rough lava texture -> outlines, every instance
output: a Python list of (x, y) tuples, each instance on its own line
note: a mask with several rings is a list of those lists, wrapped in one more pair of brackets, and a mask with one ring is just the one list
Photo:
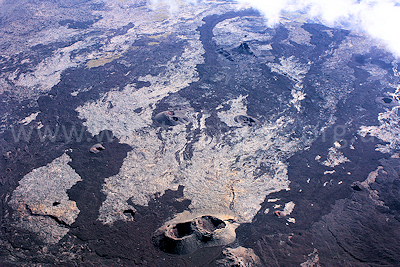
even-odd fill
[(69, 231), (68, 227), (74, 222), (80, 212), (75, 202), (70, 200), (66, 192), (69, 189), (81, 179), (80, 177), (68, 164), (71, 160), (68, 155), (64, 154), (46, 166), (36, 169), (26, 175), (20, 180), (19, 185), (13, 192), (10, 201), (7, 203), (16, 211), (13, 216), (16, 220), (15, 225), (20, 228), (26, 229), (36, 233), (47, 243), (56, 243)]
[(399, 84), (398, 60), (375, 40), (361, 33), (340, 28), (330, 28), (295, 12), (282, 14), (281, 23), (270, 28), (264, 16), (247, 5), (229, 1), (65, 0), (43, 1), (1, 0), (0, 5), (0, 136), (0, 265), (37, 266), (299, 266), (396, 266), (400, 259), (399, 228)]

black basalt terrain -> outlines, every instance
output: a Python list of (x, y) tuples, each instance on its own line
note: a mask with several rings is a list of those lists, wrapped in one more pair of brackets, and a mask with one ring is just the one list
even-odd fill
[(230, 1), (187, 3), (175, 10), (141, 1), (122, 1), (100, 2), (78, 1), (49, 1), (46, 7), (22, 1), (0, 3), (0, 28), (3, 39), (0, 43), (0, 127), (0, 219), (0, 266), (398, 266), (400, 261), (400, 214), (399, 77), (396, 58), (365, 35), (294, 18), (270, 28), (258, 11), (241, 7)]

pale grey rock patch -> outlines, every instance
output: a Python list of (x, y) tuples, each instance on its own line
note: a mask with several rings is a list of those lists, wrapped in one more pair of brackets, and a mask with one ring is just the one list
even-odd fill
[(37, 116), (40, 112), (41, 111), (33, 113), (22, 120), (18, 122), (24, 125), (28, 125), (31, 122), (36, 119)]
[[(242, 17), (237, 17), (225, 20), (218, 23), (213, 30), (214, 37), (213, 38), (217, 45), (228, 51), (237, 48), (240, 44), (244, 42), (248, 43), (255, 56), (264, 61), (271, 61), (275, 58), (270, 51), (272, 47), (269, 43), (272, 37), (267, 31), (267, 29), (272, 30), (267, 26), (265, 18), (253, 16), (244, 16)], [(255, 43), (254, 40), (258, 40)]]
[(246, 115), (247, 113), (247, 108), (246, 101), (247, 95), (245, 96), (240, 95), (240, 96), (234, 99), (229, 100), (223, 103), (219, 106), (217, 107), (217, 111), (223, 108), (223, 105), (229, 105), (231, 109), (224, 111), (219, 111), (217, 114), (221, 121), (225, 123), (230, 127), (235, 126), (239, 126), (240, 124), (234, 120), (235, 116), (240, 115)]
[(148, 2), (146, 6), (137, 7), (136, 3), (127, 1), (125, 2), (121, 2), (117, 0), (106, 1), (106, 9), (94, 12), (95, 15), (100, 15), (104, 18), (93, 25), (99, 28), (108, 28), (115, 29), (120, 28), (126, 25), (130, 22), (136, 22), (141, 32), (152, 33), (158, 32), (162, 34), (169, 32), (174, 32), (169, 28), (164, 27), (171, 27), (184, 20), (190, 24), (195, 21), (200, 21), (206, 16), (210, 14), (220, 14), (224, 13), (228, 10), (234, 10), (238, 8), (238, 5), (234, 3), (220, 3), (213, 1), (200, 1), (195, 5), (180, 1), (179, 8), (172, 10), (170, 8), (172, 1), (157, 1), (156, 3)]
[[(58, 21), (65, 19), (81, 20), (88, 19), (87, 13), (81, 11), (88, 11), (88, 6), (82, 5), (80, 10), (73, 6), (68, 8), (68, 4), (59, 4), (55, 2), (50, 2), (42, 5), (24, 0), (23, 1), (11, 2), (2, 6), (1, 15), (5, 20), (3, 26), (0, 30), (0, 34), (2, 38), (1, 42), (5, 44), (1, 48), (1, 53), (8, 55), (15, 55), (22, 52), (26, 52), (32, 46), (39, 44), (48, 44), (56, 40), (63, 41), (75, 35), (78, 31), (74, 29), (67, 29), (67, 27), (59, 25)], [(4, 15), (8, 13), (14, 13), (14, 16)], [(20, 11), (22, 15), (17, 14), (16, 10)]]
[(23, 72), (19, 67), (11, 73), (9, 72), (5, 72), (0, 75), (0, 83), (1, 83), (2, 78), (7, 85), (6, 90), (21, 99), (30, 99), (28, 98), (36, 99), (41, 94), (48, 92), (52, 87), (60, 82), (61, 74), (67, 69), (77, 67), (87, 60), (87, 53), (80, 54), (73, 56), (71, 54), (82, 50), (96, 43), (95, 40), (90, 39), (88, 40), (80, 41), (76, 42), (69, 46), (60, 48), (54, 51), (51, 55), (42, 59), (37, 65), (31, 65)]
[(295, 218), (287, 218), (287, 221), (290, 223), (295, 223), (296, 222)]
[[(274, 213), (276, 215), (280, 217), (285, 217), (289, 215), (293, 212), (295, 205), (296, 204), (292, 201), (291, 201), (287, 203), (286, 203), (283, 210), (275, 210)], [(293, 218), (288, 218), (287, 220), (290, 222), (294, 223), (295, 221), (295, 219)], [(274, 207), (274, 209), (276, 209), (280, 208), (281, 206), (282, 205), (275, 204)]]
[[(203, 134), (195, 145), (191, 164), (182, 170), (185, 180), (183, 184), (185, 188), (184, 193), (187, 198), (192, 200), (190, 208), (203, 212), (212, 211), (218, 213), (234, 212), (237, 222), (250, 222), (261, 207), (260, 205), (268, 194), (288, 188), (289, 182), (287, 178), (287, 165), (284, 161), (284, 154), (288, 153), (298, 145), (288, 140), (286, 135), (280, 136), (277, 124), (257, 128), (253, 131), (248, 128), (237, 128), (229, 134), (231, 144), (226, 144)], [(271, 174), (265, 174), (255, 179), (252, 174), (261, 163), (267, 164), (271, 169)], [(281, 153), (275, 150), (275, 146), (280, 146)]]
[[(94, 136), (103, 130), (111, 130), (115, 136), (123, 142), (131, 143), (127, 140), (131, 134), (138, 130), (152, 125), (152, 114), (156, 103), (165, 97), (186, 87), (191, 83), (198, 80), (198, 75), (195, 68), (197, 64), (201, 64), (204, 60), (202, 56), (204, 50), (199, 39), (199, 35), (195, 33), (194, 40), (188, 40), (184, 52), (178, 57), (173, 57), (167, 64), (166, 71), (156, 76), (148, 75), (138, 78), (138, 80), (152, 83), (149, 87), (144, 87), (137, 89), (134, 84), (125, 86), (122, 91), (114, 90), (105, 94), (98, 100), (93, 102), (89, 102), (75, 109), (79, 112), (79, 117), (86, 120), (84, 124)], [(108, 109), (109, 101), (113, 105), (113, 109)], [(133, 112), (141, 107), (141, 113)]]
[(215, 40), (217, 45), (223, 46), (227, 49), (232, 49), (237, 47), (243, 42), (254, 40), (256, 40), (259, 42), (266, 42), (272, 39), (272, 36), (264, 32), (268, 27), (265, 22), (265, 18), (261, 17), (251, 16), (245, 16), (243, 17), (237, 17), (225, 20), (220, 22), (214, 27), (213, 32), (214, 35), (213, 40)]
[[(134, 208), (126, 202), (131, 201), (136, 205), (142, 205), (146, 206), (155, 193), (164, 191), (168, 189), (177, 189), (179, 185), (184, 185), (184, 196), (192, 201), (190, 207), (191, 211), (203, 214), (233, 214), (238, 222), (250, 222), (260, 208), (267, 194), (284, 189), (288, 190), (287, 168), (286, 159), (304, 146), (301, 139), (290, 139), (290, 126), (294, 121), (291, 117), (282, 116), (274, 122), (266, 123), (254, 129), (244, 128), (233, 129), (219, 139), (205, 134), (205, 128), (204, 119), (210, 116), (206, 114), (200, 117), (200, 123), (194, 125), (195, 129), (200, 127), (201, 132), (198, 141), (193, 144), (193, 155), (191, 160), (184, 160), (183, 152), (187, 144), (187, 135), (184, 125), (178, 125), (167, 131), (161, 131), (162, 139), (158, 138), (156, 129), (145, 127), (132, 132), (130, 136), (122, 136), (121, 141), (129, 144), (134, 148), (128, 154), (119, 173), (106, 179), (103, 191), (107, 196), (100, 209), (99, 220), (105, 223), (112, 223), (117, 220), (128, 220), (122, 210)], [(230, 105), (230, 110), (217, 112), (220, 119), (229, 126), (237, 125), (234, 119), (238, 112), (244, 115), (247, 111), (244, 95), (223, 104)], [(270, 165), (270, 172), (254, 180), (253, 173), (261, 163)], [(229, 144), (223, 143), (223, 139), (230, 139)]]
[(286, 202), (284, 209), (281, 213), (282, 216), (286, 216), (291, 214), (293, 212), (295, 205), (296, 204), (292, 201), (291, 201), (287, 203)]
[(378, 166), (377, 169), (369, 173), (367, 177), (363, 182), (359, 183), (359, 184), (369, 192), (369, 196), (376, 205), (381, 206), (385, 206), (385, 203), (379, 199), (378, 191), (371, 188), (371, 184), (375, 183), (376, 179), (378, 176), (380, 172), (386, 174), (388, 173), (385, 171), (383, 166)]
[(400, 133), (400, 129), (399, 125), (400, 121), (400, 118), (398, 114), (399, 106), (396, 106), (391, 109), (385, 112), (378, 115), (378, 119), (381, 125), (377, 126), (361, 126), (358, 132), (358, 134), (365, 138), (368, 134), (388, 143), (383, 145), (378, 143), (375, 150), (385, 153), (393, 153), (400, 148), (400, 138), (399, 140)]
[(305, 76), (308, 72), (311, 65), (311, 61), (306, 64), (299, 62), (300, 61), (293, 56), (287, 58), (283, 57), (280, 58), (280, 64), (274, 63), (266, 63), (271, 69), (271, 71), (276, 72), (287, 77), (296, 82), (291, 90), (291, 92), (293, 99), (290, 101), (299, 113), (301, 110), (301, 101), (305, 99), (306, 94), (303, 89), (302, 81)]
[(239, 247), (233, 248), (227, 248), (223, 250), (223, 254), (226, 255), (224, 259), (217, 261), (221, 265), (219, 266), (234, 267), (232, 266), (239, 267), (251, 267), (262, 266), (260, 258), (255, 254), (253, 249), (240, 246)]
[(66, 69), (78, 66), (84, 59), (82, 56), (78, 56), (72, 60), (71, 56), (71, 52), (86, 47), (82, 42), (77, 42), (70, 46), (58, 49), (50, 58), (47, 58), (42, 61), (35, 67), (31, 73), (20, 73), (18, 80), (15, 81), (15, 85), (19, 87), (34, 88), (38, 92), (46, 92), (50, 90), (53, 86), (60, 82), (61, 77), (61, 73)]
[(319, 262), (319, 258), (318, 251), (315, 247), (312, 253), (311, 253), (304, 257), (307, 259), (307, 260), (299, 265), (302, 267), (321, 267), (321, 264)]
[(283, 57), (279, 58), (280, 64), (274, 63), (270, 63), (266, 64), (271, 68), (271, 71), (276, 72), (280, 74), (288, 76), (291, 79), (297, 82), (302, 82), (302, 80), (308, 72), (310, 68), (311, 62), (309, 62), (306, 64), (299, 62), (300, 61), (294, 57), (296, 56), (291, 56), (289, 57)]
[(382, 84), (384, 79), (385, 81), (388, 74), (388, 71), (383, 69), (378, 66), (374, 64), (366, 64), (360, 67), (366, 71), (372, 76), (367, 78), (367, 81), (373, 81), (378, 80), (382, 82)]
[(122, 165), (118, 174), (105, 179), (105, 183), (102, 190), (107, 196), (100, 209), (99, 220), (106, 224), (111, 223), (117, 220), (125, 220), (129, 219), (122, 211), (129, 209), (135, 210), (133, 206), (126, 204), (129, 199), (136, 205), (146, 206), (155, 193), (159, 192), (163, 192), (168, 189), (178, 189), (179, 184), (179, 163), (176, 159), (176, 153), (183, 162), (183, 153), (187, 140), (186, 141), (185, 125), (177, 125), (171, 130), (162, 132), (163, 143), (158, 137), (156, 129), (148, 128), (143, 130), (134, 132), (130, 137), (126, 139), (132, 147), (132, 151), (129, 152)]
[[(228, 10), (234, 10), (238, 5), (227, 3), (218, 3), (211, 1), (203, 1), (197, 5), (184, 4), (173, 14), (165, 13), (163, 7), (151, 8), (147, 6), (138, 7), (135, 3), (113, 0), (105, 2), (105, 10), (85, 10), (94, 17), (102, 18), (86, 29), (70, 29), (57, 23), (44, 23), (44, 28), (39, 31), (38, 22), (42, 23), (47, 19), (56, 20), (65, 17), (69, 19), (73, 16), (79, 17), (81, 14), (73, 14), (76, 10), (58, 6), (54, 4), (46, 6), (46, 10), (29, 10), (31, 5), (27, 4), (27, 10), (37, 18), (32, 20), (33, 28), (25, 27), (29, 24), (20, 24), (16, 21), (4, 28), (2, 43), (8, 43), (2, 47), (8, 47), (4, 53), (5, 58), (10, 58), (21, 52), (28, 51), (28, 57), (20, 62), (29, 62), (29, 53), (35, 53), (32, 49), (39, 45), (49, 45), (55, 41), (62, 42), (70, 42), (74, 39), (81, 39), (69, 46), (58, 49), (35, 65), (29, 65), (27, 70), (23, 71), (19, 68), (4, 72), (0, 74), (1, 91), (8, 91), (21, 99), (37, 98), (41, 94), (47, 92), (60, 81), (61, 74), (69, 68), (82, 67), (88, 61), (122, 57), (128, 51), (133, 47), (136, 40), (144, 36), (161, 34), (173, 32), (185, 38), (185, 35), (192, 35), (202, 23), (202, 18), (210, 14), (224, 13)], [(129, 29), (126, 33), (109, 38), (109, 32), (105, 29), (116, 29), (124, 27), (130, 23), (134, 24), (133, 28)], [(21, 31), (22, 35), (8, 34), (16, 31)], [(186, 20), (185, 27), (182, 27), (182, 20)], [(101, 45), (94, 50), (93, 46)], [(96, 31), (96, 35), (88, 34)]]
[[(286, 129), (295, 121), (287, 117), (281, 117), (275, 122), (263, 125), (256, 129), (250, 129), (246, 127), (232, 130), (219, 139), (206, 134), (205, 129), (201, 130), (199, 140), (193, 144), (193, 157), (189, 160), (185, 160), (183, 154), (185, 148), (187, 144), (187, 134), (184, 125), (177, 125), (167, 131), (161, 130), (161, 139), (157, 135), (157, 129), (147, 128), (135, 132), (127, 139), (133, 150), (129, 153), (117, 175), (107, 178), (103, 187), (103, 191), (107, 196), (100, 209), (99, 220), (105, 223), (112, 223), (117, 220), (128, 220), (122, 210), (135, 208), (127, 204), (128, 199), (136, 205), (146, 206), (155, 193), (159, 192), (163, 193), (167, 189), (177, 189), (180, 184), (184, 186), (184, 197), (192, 200), (190, 208), (193, 212), (201, 214), (233, 214), (237, 222), (250, 222), (260, 208), (261, 204), (269, 193), (289, 189), (289, 183), (287, 175), (287, 164), (285, 160), (303, 146), (301, 140), (290, 140), (290, 133)], [(261, 163), (269, 165), (272, 171), (255, 179), (253, 173)], [(221, 140), (230, 139), (230, 144)]]
[(322, 165), (333, 168), (334, 167), (346, 162), (350, 162), (350, 160), (346, 157), (344, 156), (342, 152), (337, 149), (339, 148), (334, 147), (330, 147), (328, 150), (327, 159), (321, 163)]
[(19, 185), (14, 191), (8, 204), (15, 210), (14, 217), (16, 227), (23, 228), (38, 234), (46, 243), (57, 243), (69, 230), (68, 226), (74, 222), (80, 212), (75, 202), (70, 200), (66, 192), (69, 189), (81, 179), (79, 175), (67, 164), (72, 160), (68, 155), (64, 154), (61, 157), (57, 158), (47, 165), (36, 169), (24, 176), (19, 183)]
[(288, 28), (289, 34), (289, 40), (302, 45), (314, 46), (316, 46), (310, 43), (312, 34), (302, 28), (303, 23), (289, 22), (291, 23), (285, 23), (284, 25), (287, 30)]

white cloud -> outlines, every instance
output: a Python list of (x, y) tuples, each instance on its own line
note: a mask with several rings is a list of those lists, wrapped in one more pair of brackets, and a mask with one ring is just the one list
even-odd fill
[[(360, 31), (364, 32), (372, 37), (380, 39), (396, 57), (400, 58), (400, 32), (398, 28), (400, 24), (400, 0), (236, 0), (240, 3), (249, 4), (254, 8), (259, 10), (267, 19), (268, 25), (272, 27), (277, 25), (280, 21), (282, 12), (303, 12), (307, 14), (310, 19), (315, 19), (330, 27), (345, 27), (346, 29)], [(152, 6), (163, 5), (168, 5), (172, 14), (179, 9), (180, 0), (147, 0)], [(183, 0), (188, 4), (197, 5), (202, 0)]]
[[(148, 3), (152, 5), (153, 7), (153, 8), (157, 6), (165, 5), (169, 6), (169, 12), (172, 14), (176, 13), (179, 9), (179, 4), (180, 6), (181, 2), (180, 0), (148, 0)], [(185, 3), (194, 5), (198, 4), (198, 0), (183, 0)]]
[(307, 13), (308, 17), (312, 19), (318, 19), (328, 26), (332, 27), (340, 25), (346, 25), (349, 29), (354, 30), (363, 31), (373, 37), (381, 39), (396, 56), (400, 58), (400, 32), (398, 28), (400, 24), (400, 1), (386, 0), (238, 0), (242, 3), (246, 3), (259, 10), (267, 18), (269, 26), (274, 26), (279, 23), (281, 12), (293, 12), (298, 11)]

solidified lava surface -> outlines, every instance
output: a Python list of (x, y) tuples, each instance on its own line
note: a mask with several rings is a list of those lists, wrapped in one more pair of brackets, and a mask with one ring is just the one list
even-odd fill
[(292, 14), (273, 27), (269, 27), (264, 16), (254, 9), (245, 8), (232, 1), (200, 1), (196, 4), (185, 3), (174, 9), (162, 3), (151, 5), (145, 1), (49, 1), (44, 4), (8, 0), (0, 2), (0, 118), (0, 219), (0, 266), (13, 266), (258, 266), (397, 266), (400, 260), (400, 197), (399, 88), (398, 59), (363, 33), (325, 26), (316, 21), (305, 21), (301, 14)]

